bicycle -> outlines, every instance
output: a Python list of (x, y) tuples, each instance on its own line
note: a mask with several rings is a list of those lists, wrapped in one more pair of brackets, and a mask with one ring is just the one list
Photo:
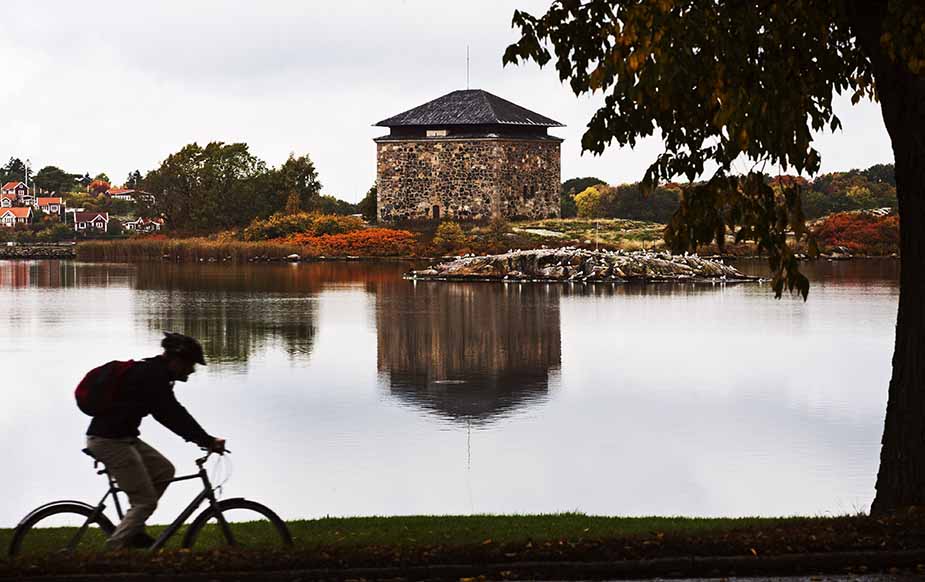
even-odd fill
[[(211, 542), (230, 546), (289, 546), (293, 544), (291, 535), (284, 521), (275, 513), (264, 505), (242, 498), (218, 500), (204, 465), (211, 455), (212, 451), (194, 461), (198, 468), (196, 473), (173, 478), (170, 483), (201, 478), (203, 489), (168, 527), (160, 533), (148, 550), (154, 551), (164, 547), (168, 540), (181, 529), (188, 518), (207, 500), (209, 504), (189, 525), (183, 536), (182, 547), (190, 549), (200, 541), (199, 547)], [(94, 459), (94, 467), (100, 475), (106, 474), (109, 484), (109, 489), (95, 507), (81, 501), (67, 500), (56, 501), (40, 506), (25, 516), (14, 529), (8, 552), (9, 557), (43, 551), (56, 551), (70, 553), (76, 551), (102, 551), (106, 540), (115, 531), (115, 526), (104, 514), (106, 499), (111, 495), (120, 521), (124, 517), (117, 493), (122, 492), (106, 468), (99, 469), (100, 461), (87, 449), (82, 449), (84, 453)], [(226, 519), (230, 512), (245, 511), (248, 519)], [(41, 535), (32, 536), (30, 545), (30, 532), (42, 527)]]

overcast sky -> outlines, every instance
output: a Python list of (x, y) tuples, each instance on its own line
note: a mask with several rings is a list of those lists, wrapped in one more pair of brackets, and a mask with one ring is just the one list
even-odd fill
[[(612, 148), (602, 156), (580, 155), (580, 136), (598, 100), (575, 97), (550, 67), (541, 70), (535, 65), (501, 68), (503, 49), (518, 37), (509, 24), (515, 7), (540, 14), (549, 0), (412, 0), (320, 2), (315, 0), (106, 2), (94, 1), (5, 1), (0, 4), (0, 21), (5, 22), (0, 48), (4, 77), (0, 90), (0, 157), (30, 158), (35, 169), (52, 164), (72, 172), (106, 172), (117, 185), (135, 168), (145, 173), (188, 142), (248, 142), (252, 152), (271, 165), (279, 165), (291, 153), (311, 155), (326, 193), (357, 202), (375, 180), (375, 149), (372, 139), (388, 131), (371, 126), (376, 122), (466, 86), (466, 45), (470, 46), (470, 88), (483, 89), (568, 125), (551, 131), (562, 138), (562, 179), (593, 175), (612, 183), (637, 181), (661, 147), (657, 139), (644, 140), (633, 150)], [(837, 107), (845, 130), (819, 139), (825, 173), (892, 161), (892, 153), (877, 105), (868, 103), (853, 107), (845, 97)]]

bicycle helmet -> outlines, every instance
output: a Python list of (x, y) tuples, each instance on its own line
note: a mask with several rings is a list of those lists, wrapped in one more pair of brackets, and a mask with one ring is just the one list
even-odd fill
[(201, 365), (206, 365), (203, 349), (201, 345), (195, 338), (178, 333), (170, 332), (164, 332), (165, 336), (161, 343), (164, 350), (165, 354), (171, 354), (178, 355)]

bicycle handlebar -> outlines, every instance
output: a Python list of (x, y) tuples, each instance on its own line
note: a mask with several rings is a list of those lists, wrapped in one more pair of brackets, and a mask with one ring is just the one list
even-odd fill
[(196, 459), (195, 462), (200, 467), (205, 463), (212, 454), (217, 454), (222, 455), (231, 453), (230, 449), (225, 449), (221, 452), (212, 451), (203, 447), (199, 447), (204, 451), (207, 451), (207, 454), (203, 457)]

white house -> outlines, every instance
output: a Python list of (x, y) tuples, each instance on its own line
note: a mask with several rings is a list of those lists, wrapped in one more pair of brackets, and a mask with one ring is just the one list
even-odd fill
[(23, 224), (31, 224), (32, 220), (32, 207), (11, 207), (9, 208), (0, 209), (0, 225), (11, 228)]
[(151, 219), (140, 217), (134, 221), (129, 221), (124, 223), (124, 228), (127, 230), (142, 233), (148, 233), (159, 232), (164, 224), (164, 220), (160, 218)]
[(155, 195), (140, 190), (121, 188), (111, 188), (105, 193), (113, 199), (134, 202), (139, 201), (153, 205), (155, 202)]

